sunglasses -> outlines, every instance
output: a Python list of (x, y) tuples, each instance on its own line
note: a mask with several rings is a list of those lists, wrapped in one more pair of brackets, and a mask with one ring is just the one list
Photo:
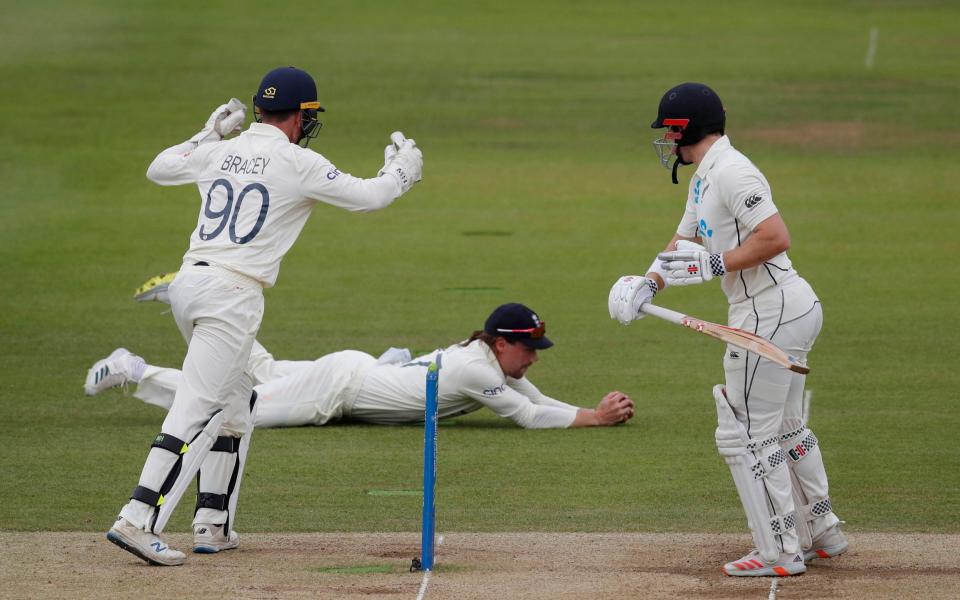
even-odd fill
[(539, 339), (545, 336), (546, 330), (546, 325), (545, 321), (540, 321), (539, 325), (535, 328), (517, 329), (506, 329), (498, 328), (495, 330), (499, 333), (516, 334), (528, 334), (531, 339)]

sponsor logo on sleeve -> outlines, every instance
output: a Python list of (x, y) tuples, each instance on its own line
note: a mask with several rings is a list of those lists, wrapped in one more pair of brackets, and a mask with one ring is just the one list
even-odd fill
[(326, 178), (331, 181), (337, 178), (341, 173), (338, 169), (335, 168), (331, 170), (326, 174)]
[(505, 389), (505, 384), (500, 384), (502, 385), (491, 388), (487, 388), (482, 391), (485, 396), (496, 396), (503, 393)]
[(764, 200), (763, 196), (759, 195), (760, 194), (756, 194), (749, 197), (745, 200), (745, 205), (747, 209), (752, 209), (759, 204)]

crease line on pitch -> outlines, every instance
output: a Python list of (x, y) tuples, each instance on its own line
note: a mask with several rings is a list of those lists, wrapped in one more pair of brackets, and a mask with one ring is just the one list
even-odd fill
[[(423, 572), (423, 576), (416, 600), (424, 600), (432, 571), (432, 569)], [(441, 533), (437, 535), (436, 547), (438, 548), (442, 545), (444, 537)], [(434, 559), (437, 558), (435, 554)]]

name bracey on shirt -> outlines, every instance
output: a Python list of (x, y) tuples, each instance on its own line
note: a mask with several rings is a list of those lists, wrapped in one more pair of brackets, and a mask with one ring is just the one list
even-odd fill
[(220, 168), (223, 171), (237, 174), (250, 175), (256, 175), (263, 174), (271, 159), (265, 157), (245, 158), (238, 155), (228, 155), (225, 159)]

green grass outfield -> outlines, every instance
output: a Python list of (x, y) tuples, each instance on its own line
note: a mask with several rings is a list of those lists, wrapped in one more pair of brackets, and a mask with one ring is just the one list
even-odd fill
[[(956, 166), (960, 158), (960, 7), (951, 2), (503, 2), (456, 8), (453, 2), (339, 2), (276, 8), (253, 2), (34, 2), (9, 3), (0, 14), (0, 210), (0, 530), (106, 530), (134, 484), (163, 413), (116, 392), (86, 399), (81, 388), (89, 364), (122, 344), (157, 364), (179, 365), (185, 348), (165, 307), (133, 303), (132, 290), (151, 275), (177, 268), (198, 210), (196, 189), (154, 187), (143, 175), (155, 153), (194, 134), (214, 107), (231, 96), (250, 98), (264, 71), (292, 63), (315, 74), (327, 113), (313, 148), (353, 175), (373, 176), (389, 132), (401, 128), (424, 148), (424, 181), (388, 210), (362, 216), (319, 205), (270, 291), (260, 338), (279, 358), (310, 358), (349, 347), (377, 353), (391, 344), (425, 350), (464, 338), (499, 302), (524, 301), (544, 315), (555, 343), (529, 375), (546, 393), (590, 407), (610, 388), (626, 390), (639, 401), (638, 416), (626, 427), (574, 431), (524, 431), (484, 410), (440, 428), (439, 531), (741, 531), (745, 522), (726, 468), (714, 449), (712, 385), (722, 379), (720, 344), (652, 319), (621, 328), (606, 316), (606, 291), (620, 274), (642, 271), (670, 237), (682, 211), (684, 192), (654, 160), (649, 125), (663, 90), (683, 80), (706, 81), (726, 100), (730, 136), (765, 172), (794, 238), (790, 257), (825, 303), (825, 327), (812, 359), (813, 423), (826, 457), (835, 506), (852, 531), (960, 532), (958, 293), (960, 284)], [(422, 427), (345, 426), (257, 432), (245, 480), (239, 529), (249, 531), (409, 531), (419, 528), (419, 497), (368, 494), (372, 490), (416, 490), (421, 483)], [(658, 302), (717, 322), (724, 319), (724, 297), (715, 283), (663, 293)], [(865, 67), (871, 27), (879, 32), (874, 65)], [(171, 528), (185, 528), (191, 511), (186, 500)]]

